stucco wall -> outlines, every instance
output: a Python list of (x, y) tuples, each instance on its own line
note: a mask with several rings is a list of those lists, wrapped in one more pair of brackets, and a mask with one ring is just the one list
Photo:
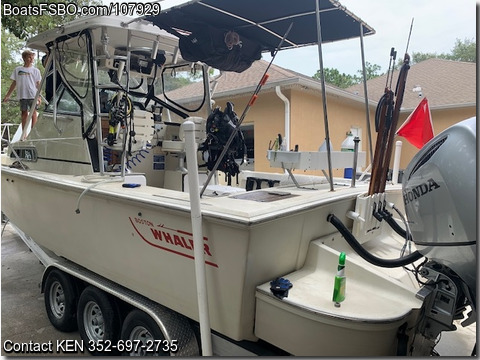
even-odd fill
[[(300, 151), (316, 151), (324, 140), (325, 135), (324, 119), (321, 92), (297, 87), (290, 88), (282, 88), (282, 92), (290, 101), (291, 111), (290, 150), (298, 143)], [(254, 124), (255, 150), (255, 171), (278, 172), (282, 169), (271, 168), (266, 157), (266, 152), (270, 141), (274, 141), (278, 133), (285, 135), (284, 118), (284, 104), (272, 88), (261, 92), (258, 99), (248, 113), (243, 124)], [(362, 135), (359, 150), (367, 152), (367, 166), (371, 162), (368, 142), (365, 109), (365, 104), (361, 101), (356, 101), (336, 95), (327, 94), (327, 111), (330, 137), (332, 142), (333, 150), (340, 150), (341, 144), (351, 127), (361, 129)], [(475, 115), (475, 107), (431, 111), (435, 135), (453, 124)], [(405, 169), (409, 162), (419, 150), (401, 137), (396, 137), (395, 141), (399, 140), (403, 142), (400, 169)], [(251, 95), (240, 97), (235, 97), (227, 99), (234, 103), (236, 112), (240, 117)], [(372, 136), (372, 147), (375, 151), (376, 135), (374, 121), (375, 108), (371, 106), (370, 111), (370, 125)], [(225, 107), (226, 99), (219, 98), (215, 100), (217, 106)], [(409, 113), (402, 113), (398, 122), (398, 127), (405, 121)], [(323, 175), (321, 171), (309, 171), (305, 172), (296, 170), (296, 173)], [(343, 169), (334, 170), (334, 176), (343, 176)], [(391, 166), (393, 165), (393, 155)]]

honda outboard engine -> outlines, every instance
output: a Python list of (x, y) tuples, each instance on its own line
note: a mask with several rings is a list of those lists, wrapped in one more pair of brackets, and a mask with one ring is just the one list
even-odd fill
[(412, 160), (404, 173), (403, 184), (403, 197), (411, 234), (419, 252), (428, 258), (428, 262), (423, 265), (419, 272), (428, 281), (416, 296), (425, 300), (425, 321), (422, 331), (427, 338), (435, 338), (441, 331), (456, 330), (452, 320), (461, 319), (466, 306), (470, 305), (472, 310), (462, 325), (466, 325), (475, 322), (476, 302), (476, 225), (477, 221), (476, 202), (476, 119), (472, 118), (456, 124), (439, 134), (422, 148)]

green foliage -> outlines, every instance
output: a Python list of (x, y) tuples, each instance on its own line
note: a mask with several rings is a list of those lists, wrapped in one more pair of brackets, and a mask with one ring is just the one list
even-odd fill
[[(347, 88), (359, 82), (357, 77), (349, 74), (341, 73), (336, 69), (330, 68), (324, 68), (324, 72), (325, 82), (336, 86), (342, 88)], [(322, 76), (319, 69), (316, 74), (312, 77), (315, 79), (320, 80)]]
[[(341, 73), (336, 69), (329, 68), (325, 68), (324, 71), (325, 81), (330, 84), (336, 86), (340, 88), (347, 88), (363, 81), (363, 71), (358, 69), (357, 74), (359, 75), (353, 75)], [(382, 75), (378, 72), (382, 69), (379, 65), (366, 62), (365, 67), (367, 80)], [(318, 72), (312, 77), (315, 79), (320, 80), (321, 76), (320, 71), (316, 71)]]
[(172, 91), (176, 89), (181, 88), (190, 84), (194, 82), (189, 78), (180, 76), (174, 77), (167, 77), (163, 76), (165, 81), (164, 86), (165, 92), (167, 92)]
[[(377, 64), (372, 64), (367, 61), (365, 63), (365, 67), (366, 77), (367, 81), (376, 77), (383, 75), (380, 71), (381, 71), (381, 66)], [(358, 69), (357, 74), (358, 74), (357, 79), (359, 79), (358, 83), (363, 81), (363, 71)]]
[[(75, 19), (77, 16), (67, 14), (63, 15), (56, 15), (51, 12), (46, 12), (41, 15), (34, 15), (32, 10), (24, 14), (5, 16), (2, 12), (2, 27), (3, 27), (20, 39), (25, 40), (46, 30), (51, 29), (58, 25)], [(65, 0), (52, 0), (39, 2), (34, 0), (4, 0), (2, 5), (9, 4), (14, 5), (18, 8), (26, 10), (29, 6), (31, 7), (40, 3), (44, 4), (61, 3), (66, 4)], [(100, 0), (76, 0), (74, 1), (69, 1), (68, 4), (75, 4), (79, 6), (96, 5), (102, 4)]]
[[(1, 89), (2, 87), (1, 96), (2, 101), (10, 86), (11, 82), (10, 77), (15, 67), (22, 64), (21, 57), (17, 55), (20, 49), (24, 46), (24, 42), (19, 39), (2, 28), (1, 31), (1, 60), (2, 58), (1, 67)], [(20, 115), (18, 103), (14, 101), (10, 101), (6, 103), (2, 102), (1, 109), (1, 123), (20, 123)]]
[(418, 63), (425, 60), (432, 58), (436, 58), (455, 61), (471, 62), (476, 63), (476, 43), (475, 39), (467, 39), (467, 38), (463, 40), (457, 39), (453, 48), (450, 53), (432, 53), (412, 52), (412, 63)]
[[(1, 42), (1, 85), (2, 89), (1, 94), (1, 99), (3, 99), (10, 86), (11, 82), (10, 77), (15, 67), (23, 64), (20, 54), (25, 46), (25, 40), (42, 32), (74, 19), (75, 17), (71, 15), (62, 15), (52, 16), (51, 14), (39, 15), (14, 15), (6, 16), (2, 13)], [(20, 114), (18, 102), (14, 101), (1, 104), (1, 123), (20, 123)], [(5, 4), (15, 5), (17, 8), (28, 9), (29, 6), (38, 5), (40, 2), (33, 0), (4, 0), (2, 3), (2, 12)], [(70, 4), (74, 3), (79, 6), (94, 5), (102, 4), (100, 0), (75, 0), (67, 2)], [(59, 3), (67, 3), (62, 0), (49, 0), (48, 2), (42, 1), (46, 4)], [(43, 70), (40, 64), (40, 58), (36, 62), (36, 67)], [(15, 91), (11, 98), (15, 100)]]
[[(431, 53), (413, 52), (411, 58), (411, 65), (432, 58), (437, 58), (455, 61), (473, 62), (476, 63), (476, 43), (475, 39), (465, 39), (463, 40), (457, 39), (455, 44), (450, 53)], [(328, 68), (324, 68), (325, 81), (328, 83), (341, 88), (347, 88), (351, 86), (362, 82), (363, 80), (362, 70), (358, 70), (356, 75), (341, 73), (336, 69)], [(371, 64), (366, 61), (366, 73), (367, 81), (371, 79), (382, 75), (380, 66), (376, 64)], [(403, 56), (397, 60), (396, 69), (400, 68), (403, 63)], [(318, 72), (312, 77), (318, 80), (320, 79), (320, 71), (316, 71)]]
[(476, 42), (474, 38), (470, 39), (464, 39), (463, 42), (459, 39), (456, 39), (455, 47), (452, 49), (451, 60), (461, 61), (468, 62), (472, 62), (476, 63)]

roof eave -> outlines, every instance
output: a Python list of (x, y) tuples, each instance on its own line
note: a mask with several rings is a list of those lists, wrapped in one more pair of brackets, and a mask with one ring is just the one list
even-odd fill
[[(273, 89), (278, 86), (285, 87), (296, 85), (303, 86), (315, 90), (321, 91), (321, 85), (318, 81), (300, 77), (294, 77), (290, 78), (267, 82), (263, 87), (264, 90)], [(363, 97), (356, 95), (339, 88), (327, 84), (326, 89), (327, 94), (335, 95), (360, 103), (364, 104), (365, 100)], [(217, 93), (212, 97), (217, 98), (231, 97), (252, 94), (255, 90), (257, 86), (250, 86), (238, 89), (234, 89)], [(369, 100), (369, 106), (376, 106), (377, 102)]]
[[(467, 102), (467, 103), (447, 104), (437, 105), (433, 106), (429, 106), (430, 111), (445, 110), (451, 110), (465, 108), (476, 107), (477, 104), (474, 102)], [(415, 110), (415, 108), (403, 108), (402, 107), (401, 112), (409, 112), (409, 113)]]

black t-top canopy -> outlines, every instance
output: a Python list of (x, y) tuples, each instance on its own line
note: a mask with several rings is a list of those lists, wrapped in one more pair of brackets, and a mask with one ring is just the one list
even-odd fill
[[(238, 45), (237, 53), (242, 52), (247, 57), (258, 57), (258, 52), (275, 51), (291, 23), (292, 27), (280, 49), (291, 48), (317, 44), (316, 0), (202, 0), (191, 2), (163, 11), (158, 15), (145, 18), (162, 28), (180, 37), (181, 55), (188, 60), (199, 60), (207, 63), (214, 47), (218, 49), (218, 56), (231, 56), (232, 47), (222, 55), (221, 47), (233, 39), (233, 44)], [(319, 8), (322, 39), (323, 43), (359, 37), (362, 30), (364, 36), (376, 33), (373, 29), (335, 0), (319, 0)], [(195, 46), (202, 45), (202, 51), (210, 53), (188, 59), (192, 42)], [(226, 34), (234, 34), (231, 38), (227, 39)], [(212, 49), (205, 50), (209, 45)]]
[[(315, 44), (317, 43), (315, 0), (202, 0), (190, 2), (164, 11), (157, 16), (146, 18), (167, 31), (169, 27), (190, 31), (199, 26), (206, 25), (226, 31), (232, 30), (243, 36), (261, 43), (262, 50), (275, 50), (289, 26), (293, 21), (293, 27), (284, 43), (282, 48), (296, 47)], [(335, 0), (319, 0), (320, 18), (323, 43), (353, 38), (360, 36), (360, 23), (363, 23), (362, 30), (364, 36), (376, 33), (373, 29)]]

